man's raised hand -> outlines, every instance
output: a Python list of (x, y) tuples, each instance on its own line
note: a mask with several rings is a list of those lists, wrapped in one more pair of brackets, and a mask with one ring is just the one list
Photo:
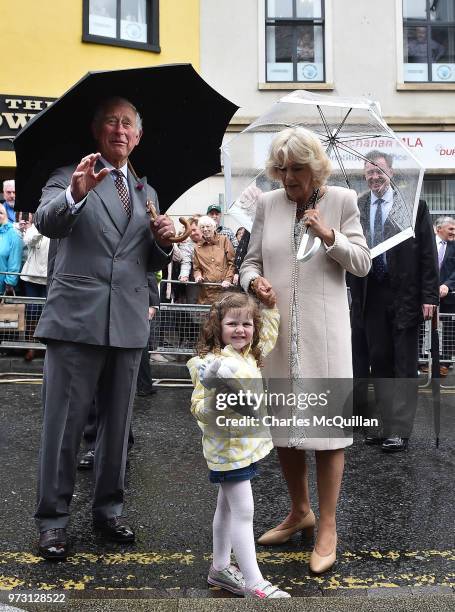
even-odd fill
[(95, 167), (96, 163), (101, 156), (100, 152), (85, 156), (80, 162), (73, 173), (71, 180), (71, 194), (75, 202), (77, 203), (84, 199), (91, 190), (109, 174), (109, 169), (104, 168), (97, 173), (95, 171)]

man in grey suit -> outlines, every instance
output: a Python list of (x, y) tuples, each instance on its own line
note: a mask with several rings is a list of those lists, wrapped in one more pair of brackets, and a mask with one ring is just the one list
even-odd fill
[(47, 300), (35, 335), (47, 343), (43, 387), (43, 428), (39, 465), (36, 522), (40, 532), (39, 554), (48, 559), (66, 559), (68, 552), (66, 530), (75, 480), (78, 449), (89, 409), (96, 396), (99, 424), (95, 460), (95, 486), (93, 506), (94, 527), (106, 537), (119, 542), (134, 541), (134, 532), (122, 518), (127, 442), (137, 375), (142, 351), (148, 337), (148, 294), (147, 272), (160, 269), (168, 263), (172, 249), (169, 239), (174, 234), (173, 221), (162, 215), (151, 225), (146, 209), (147, 197), (158, 203), (155, 191), (147, 185), (145, 178), (138, 180), (128, 166), (128, 158), (142, 136), (141, 119), (134, 106), (124, 98), (111, 98), (100, 105), (94, 116), (92, 130), (99, 152), (85, 156), (78, 164), (58, 169), (52, 174), (43, 190), (41, 201), (34, 222), (42, 234), (59, 240)]

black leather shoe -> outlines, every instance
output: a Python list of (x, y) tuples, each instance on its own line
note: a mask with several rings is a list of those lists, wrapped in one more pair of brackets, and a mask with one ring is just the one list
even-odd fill
[(105, 521), (94, 521), (93, 525), (95, 530), (108, 539), (117, 542), (123, 543), (134, 542), (135, 538), (135, 533), (129, 526), (124, 523), (121, 516), (117, 516)]
[(93, 469), (94, 463), (94, 457), (95, 451), (92, 449), (90, 449), (82, 456), (78, 463), (77, 468), (80, 470), (89, 470)]
[(364, 443), (367, 445), (380, 445), (384, 442), (384, 438), (378, 436), (370, 435), (366, 435), (364, 438)]
[(68, 546), (66, 536), (66, 530), (63, 528), (54, 528), (41, 532), (39, 538), (38, 549), (39, 555), (48, 560), (66, 560), (68, 553)]
[(393, 436), (384, 440), (381, 446), (383, 452), (390, 453), (406, 451), (408, 447), (408, 439), (397, 436)]

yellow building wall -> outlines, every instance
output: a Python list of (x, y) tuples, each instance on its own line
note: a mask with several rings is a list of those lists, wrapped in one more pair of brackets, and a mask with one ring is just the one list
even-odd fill
[[(19, 2), (1, 0), (2, 44), (2, 66), (0, 72), (0, 93), (5, 94), (51, 97), (58, 97), (88, 71), (97, 70), (138, 67), (179, 62), (190, 63), (199, 71), (199, 0), (161, 0), (159, 11), (159, 31), (160, 53), (92, 43), (82, 42), (83, 22), (83, 0), (23, 0)], [(15, 167), (15, 153), (0, 151), (0, 166)]]

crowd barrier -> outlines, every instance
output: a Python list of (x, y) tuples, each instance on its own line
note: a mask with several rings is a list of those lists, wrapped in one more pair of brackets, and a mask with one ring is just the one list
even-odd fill
[[(151, 331), (149, 341), (149, 349), (151, 353), (167, 356), (176, 356), (189, 357), (195, 354), (197, 341), (201, 324), (210, 310), (210, 305), (171, 303), (161, 303), (154, 318), (151, 322)], [(29, 298), (21, 296), (3, 296), (0, 311), (0, 349), (25, 349), (45, 350), (45, 345), (32, 337), (40, 317), (46, 298)], [(440, 360), (446, 365), (455, 365), (455, 313), (438, 313), (439, 350)], [(432, 336), (432, 321), (426, 321), (419, 327), (419, 365), (427, 365), (423, 386), (428, 386), (431, 381), (432, 360), (431, 356)]]

